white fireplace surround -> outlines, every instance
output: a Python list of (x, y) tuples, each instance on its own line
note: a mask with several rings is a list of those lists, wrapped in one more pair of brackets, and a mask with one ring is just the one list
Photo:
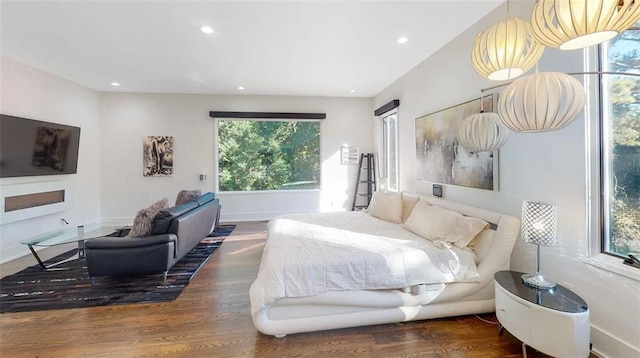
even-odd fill
[[(68, 209), (69, 195), (69, 182), (62, 180), (58, 181), (51, 181), (20, 184), (6, 185), (2, 185), (1, 191), (0, 212), (0, 225), (3, 225), (19, 221), (64, 211)], [(15, 196), (42, 193), (64, 190), (64, 200), (61, 202), (31, 207), (7, 212), (5, 212), (5, 207), (6, 199)]]

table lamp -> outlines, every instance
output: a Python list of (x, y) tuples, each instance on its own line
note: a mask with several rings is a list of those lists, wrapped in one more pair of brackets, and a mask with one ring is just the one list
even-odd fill
[(524, 201), (522, 205), (522, 221), (521, 232), (523, 240), (537, 245), (536, 268), (535, 274), (526, 274), (522, 275), (522, 280), (525, 285), (531, 287), (538, 289), (552, 289), (557, 285), (540, 274), (540, 246), (552, 246), (556, 244), (557, 219), (557, 205), (552, 203), (529, 201)]

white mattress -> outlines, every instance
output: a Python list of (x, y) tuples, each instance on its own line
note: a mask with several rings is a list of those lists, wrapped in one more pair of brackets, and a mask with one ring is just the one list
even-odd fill
[[(412, 233), (398, 225), (374, 218), (363, 212), (341, 212), (337, 213), (312, 213), (281, 216), (271, 222), (260, 268), (258, 275), (250, 290), (252, 314), (284, 298), (295, 298), (312, 296), (333, 291), (379, 290), (404, 288), (425, 284), (441, 284), (455, 282), (478, 282), (479, 278), (473, 253), (453, 246), (436, 248), (432, 242)], [(429, 300), (434, 299), (434, 295), (429, 295)], [(428, 304), (423, 301), (419, 304)]]

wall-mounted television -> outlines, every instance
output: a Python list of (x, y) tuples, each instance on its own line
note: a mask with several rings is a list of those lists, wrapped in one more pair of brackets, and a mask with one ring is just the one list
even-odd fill
[(72, 174), (77, 172), (80, 131), (79, 127), (65, 125), (11, 116), (2, 114), (0, 118), (0, 177), (11, 177)]

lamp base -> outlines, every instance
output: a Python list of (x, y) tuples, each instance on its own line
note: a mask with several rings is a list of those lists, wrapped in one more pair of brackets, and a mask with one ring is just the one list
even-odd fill
[(532, 274), (522, 274), (522, 281), (526, 286), (538, 289), (543, 289), (548, 290), (552, 289), (556, 287), (556, 283), (547, 279), (538, 272)]

